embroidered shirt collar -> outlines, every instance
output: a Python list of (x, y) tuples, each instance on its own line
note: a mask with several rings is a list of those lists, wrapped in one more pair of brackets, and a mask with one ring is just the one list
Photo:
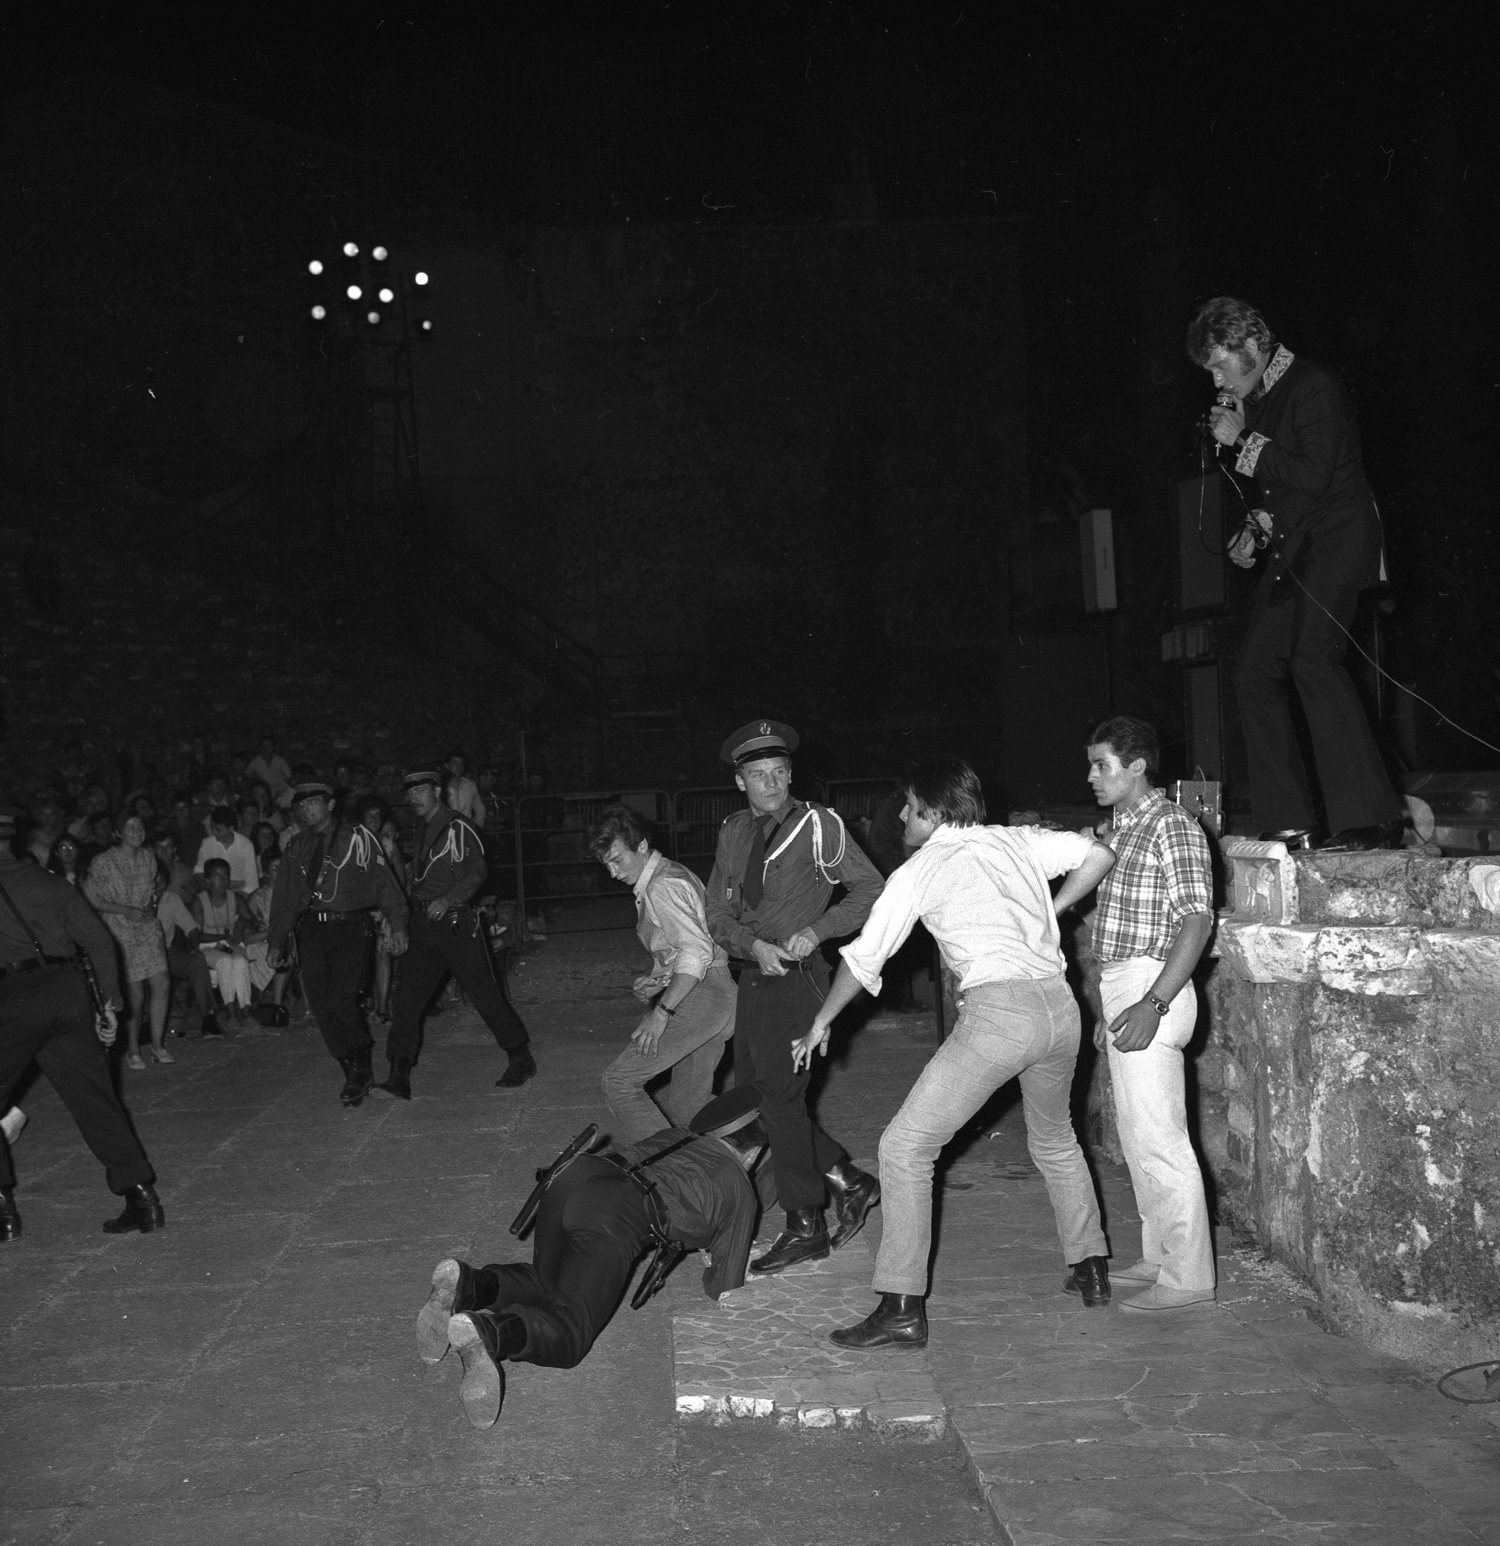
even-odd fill
[(1296, 356), (1279, 343), (1258, 384), (1253, 395), (1258, 400), (1264, 397), (1273, 389), (1294, 360)]
[(1166, 802), (1162, 791), (1152, 787), (1136, 801), (1125, 807), (1115, 807), (1113, 819), (1113, 829), (1119, 831), (1134, 825), (1157, 806)]
[(653, 848), (650, 852), (646, 862), (633, 888), (634, 895), (638, 898), (643, 897), (650, 881), (663, 862), (664, 857), (661, 852)]

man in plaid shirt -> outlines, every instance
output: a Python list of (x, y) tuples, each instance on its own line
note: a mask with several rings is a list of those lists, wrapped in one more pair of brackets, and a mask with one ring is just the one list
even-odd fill
[(1095, 1045), (1107, 1055), (1120, 1135), (1142, 1219), (1143, 1260), (1111, 1274), (1115, 1284), (1144, 1290), (1120, 1301), (1123, 1310), (1170, 1310), (1215, 1299), (1213, 1250), (1201, 1171), (1187, 1134), (1183, 1050), (1194, 1033), (1198, 1006), (1191, 975), (1213, 931), (1212, 878), (1207, 840), (1198, 824), (1151, 783), (1160, 759), (1154, 728), (1142, 720), (1117, 715), (1096, 727), (1088, 745), (1089, 781), (1099, 804), (1113, 808), (1112, 829), (1104, 836), (1117, 860), (1099, 887), (1092, 946), (1101, 964), (1102, 1019), (1095, 1031)]

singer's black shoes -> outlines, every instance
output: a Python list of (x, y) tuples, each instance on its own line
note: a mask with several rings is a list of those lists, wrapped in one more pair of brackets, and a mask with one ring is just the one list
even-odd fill
[(1400, 848), (1405, 824), (1403, 818), (1396, 818), (1384, 823), (1345, 829), (1335, 834), (1321, 845), (1320, 852), (1352, 852)]

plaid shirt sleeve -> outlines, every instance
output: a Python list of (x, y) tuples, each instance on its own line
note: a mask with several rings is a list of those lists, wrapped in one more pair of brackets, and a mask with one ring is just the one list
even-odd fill
[(1094, 950), (1102, 962), (1140, 957), (1165, 958), (1186, 916), (1212, 912), (1212, 873), (1207, 841), (1197, 822), (1159, 795), (1154, 809), (1108, 838), (1117, 853), (1117, 864), (1101, 884), (1093, 931)]
[(1173, 936), (1185, 917), (1196, 913), (1212, 913), (1212, 871), (1207, 841), (1202, 829), (1195, 820), (1170, 808), (1167, 816), (1159, 822), (1154, 844), (1154, 855), (1161, 868), (1165, 885), (1165, 921), (1171, 925)]

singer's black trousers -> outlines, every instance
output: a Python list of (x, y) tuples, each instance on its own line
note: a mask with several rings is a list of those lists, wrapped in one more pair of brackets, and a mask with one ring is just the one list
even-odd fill
[[(92, 1006), (83, 976), (69, 965), (18, 974), (0, 981), (0, 1113), (8, 1108), (10, 1093), (34, 1058), (75, 1121), (89, 1149), (104, 1166), (109, 1190), (121, 1195), (130, 1187), (154, 1182), (155, 1174), (116, 1094), (107, 1055), (95, 1034)], [(0, 1188), (14, 1188), (16, 1177), (9, 1146), (0, 1135)]]
[(1234, 676), (1248, 760), (1254, 826), (1264, 832), (1315, 826), (1314, 802), (1292, 719), (1291, 692), (1295, 687), (1308, 727), (1330, 833), (1386, 823), (1401, 816), (1401, 808), (1383, 763), (1367, 715), (1344, 664), (1348, 641), (1344, 632), (1352, 622), (1361, 592), (1357, 586), (1310, 581), (1318, 602), (1292, 580), (1273, 591), (1272, 576), (1264, 578), (1253, 603)]

